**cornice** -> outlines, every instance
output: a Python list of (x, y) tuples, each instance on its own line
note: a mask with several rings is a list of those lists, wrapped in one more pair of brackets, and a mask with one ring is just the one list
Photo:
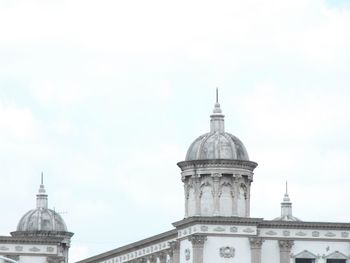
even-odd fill
[(173, 223), (173, 226), (177, 228), (184, 227), (194, 224), (216, 224), (233, 225), (231, 224), (240, 225), (254, 225), (258, 226), (263, 220), (262, 218), (256, 218), (234, 217), (212, 217), (192, 216), (194, 217), (189, 217), (179, 221)]
[(241, 168), (246, 169), (252, 171), (256, 168), (258, 164), (254, 162), (250, 161), (241, 160), (221, 159), (207, 159), (203, 160), (199, 160), (183, 161), (176, 164), (180, 167), (182, 171), (190, 169), (204, 168), (209, 167), (226, 167)]
[(52, 237), (58, 237), (63, 238), (68, 237), (70, 238), (75, 234), (71, 232), (59, 231), (14, 231), (10, 233), (13, 237), (41, 237), (39, 238), (47, 237), (51, 238)]
[(350, 228), (350, 223), (327, 222), (318, 222), (296, 221), (281, 221), (265, 220), (259, 224), (258, 227), (261, 228), (281, 228), (302, 229), (330, 229), (349, 230)]
[(28, 244), (56, 244), (61, 241), (62, 241), (62, 238), (54, 237), (45, 237), (47, 238), (39, 237), (22, 237), (4, 236), (0, 236), (0, 243), (15, 244), (21, 243)]
[(178, 234), (176, 229), (175, 229), (168, 231), (136, 242), (120, 247), (116, 249), (112, 250), (106, 252), (77, 262), (75, 263), (83, 263), (99, 261), (103, 260), (104, 258), (108, 258), (112, 256), (117, 256), (120, 254), (127, 253), (134, 250), (160, 242), (161, 242), (168, 239), (177, 238), (177, 234)]

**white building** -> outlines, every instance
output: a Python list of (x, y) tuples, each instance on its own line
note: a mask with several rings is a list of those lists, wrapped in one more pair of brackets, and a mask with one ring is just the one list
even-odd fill
[[(68, 252), (70, 245), (70, 240), (74, 233), (68, 232), (65, 222), (57, 212), (48, 208), (48, 198), (42, 181), (36, 199), (36, 208), (28, 211), (20, 220), (17, 226), (17, 231), (11, 232), (11, 236), (0, 236), (0, 262), (11, 262), (15, 261), (21, 263), (68, 263)], [(6, 260), (8, 259), (13, 260), (13, 261)]]
[(173, 223), (174, 229), (164, 233), (83, 260), (77, 263), (164, 263), (168, 262), (175, 263), (341, 263), (350, 262), (350, 223), (303, 222), (292, 215), (292, 204), (286, 191), (281, 207), (281, 216), (273, 220), (267, 220), (250, 217), (250, 187), (253, 180), (253, 173), (258, 163), (250, 161), (246, 150), (242, 142), (236, 137), (224, 130), (224, 116), (217, 100), (210, 122), (210, 132), (198, 137), (191, 145), (188, 150), (185, 161), (179, 162), (185, 195), (185, 219)]

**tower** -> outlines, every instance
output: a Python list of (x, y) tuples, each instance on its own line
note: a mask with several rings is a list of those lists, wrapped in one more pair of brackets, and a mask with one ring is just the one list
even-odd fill
[[(70, 246), (70, 238), (74, 235), (72, 232), (68, 232), (66, 225), (62, 217), (55, 211), (48, 208), (48, 197), (43, 182), (43, 174), (41, 177), (41, 182), (38, 193), (36, 196), (36, 208), (29, 211), (23, 215), (18, 224), (16, 231), (11, 232), (12, 237), (27, 243), (30, 242), (38, 243), (38, 239), (42, 243), (43, 247), (47, 246), (46, 251), (42, 251), (39, 258), (35, 258), (36, 262), (61, 263), (68, 263), (68, 253)], [(24, 262), (27, 262), (29, 255), (22, 254), (18, 257)], [(29, 252), (40, 252), (40, 248), (33, 247)], [(25, 249), (21, 246), (19, 246), (23, 250)]]
[(235, 136), (225, 131), (224, 118), (218, 99), (218, 91), (216, 91), (216, 101), (212, 115), (210, 115), (210, 132), (204, 134), (198, 137), (190, 146), (187, 152), (186, 159), (178, 164), (181, 170), (182, 180), (184, 184), (185, 200), (185, 217), (200, 216), (229, 216), (250, 217), (250, 187), (253, 180), (253, 172), (257, 165), (257, 163), (250, 161), (246, 150), (242, 142)]

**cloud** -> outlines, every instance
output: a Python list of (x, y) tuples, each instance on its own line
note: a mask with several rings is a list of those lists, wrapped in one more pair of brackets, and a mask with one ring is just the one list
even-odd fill
[(0, 101), (0, 131), (1, 137), (8, 137), (25, 139), (29, 139), (34, 137), (37, 133), (38, 127), (38, 122), (34, 116), (30, 109), (26, 108), (19, 107), (14, 104), (10, 103), (4, 103)]

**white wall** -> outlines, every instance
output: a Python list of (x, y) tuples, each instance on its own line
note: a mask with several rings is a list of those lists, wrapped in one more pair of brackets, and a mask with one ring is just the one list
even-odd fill
[(261, 262), (264, 263), (280, 263), (280, 258), (278, 241), (276, 240), (265, 240), (262, 245), (261, 258), (262, 258)]
[[(180, 262), (183, 263), (192, 263), (193, 256), (192, 243), (190, 242), (186, 239), (185, 239), (180, 242)], [(189, 260), (186, 260), (185, 255), (185, 251), (186, 249), (190, 249), (191, 256)]]
[(46, 257), (32, 256), (20, 256), (20, 258), (19, 262), (22, 263), (46, 263), (47, 261), (46, 262)]

